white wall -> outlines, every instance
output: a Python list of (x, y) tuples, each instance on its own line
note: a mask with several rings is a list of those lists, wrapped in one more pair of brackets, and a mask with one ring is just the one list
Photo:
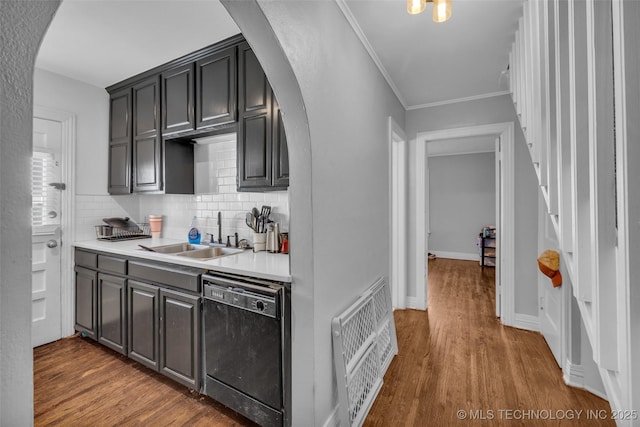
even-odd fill
[(429, 175), (429, 229), (431, 233), (429, 239), (429, 251), (440, 256), (464, 259), (478, 259), (477, 237), (482, 227), (488, 225), (496, 225), (495, 153), (475, 153), (428, 157)]
[[(515, 313), (537, 316), (537, 272), (536, 268), (537, 250), (537, 182), (521, 129), (518, 123), (512, 101), (508, 95), (501, 96), (408, 111), (406, 115), (405, 128), (409, 139), (415, 140), (417, 133), (421, 132), (512, 121), (516, 123), (515, 130), (515, 192), (516, 196), (515, 223), (516, 234), (515, 239)], [(409, 296), (415, 296), (415, 286), (423, 286), (414, 275), (416, 268), (410, 257), (408, 269)], [(410, 191), (414, 193), (416, 184), (414, 165), (410, 162), (409, 172), (410, 180)], [(415, 224), (415, 203), (410, 199), (409, 210), (409, 224)], [(415, 233), (410, 229), (409, 252), (415, 251)], [(413, 148), (415, 144), (410, 144), (409, 158), (414, 158)]]
[(76, 194), (93, 195), (108, 195), (108, 127), (109, 115), (108, 104), (109, 96), (104, 89), (69, 78), (46, 70), (36, 69), (34, 76), (34, 104), (73, 113), (77, 118), (77, 147), (75, 168), (76, 172)]

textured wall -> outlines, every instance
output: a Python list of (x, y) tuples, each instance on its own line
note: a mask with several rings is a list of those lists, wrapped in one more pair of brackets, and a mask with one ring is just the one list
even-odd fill
[[(293, 305), (293, 425), (323, 425), (335, 407), (336, 395), (330, 329), (331, 318), (340, 312), (376, 279), (389, 274), (389, 164), (388, 117), (392, 115), (398, 123), (404, 123), (404, 110), (355, 34), (335, 2), (259, 1), (259, 11), (241, 10), (246, 2), (225, 1), (224, 3), (254, 49), (273, 86), (283, 111), (292, 167), (290, 194), (292, 253), (291, 262)], [(258, 35), (255, 30), (255, 24), (266, 17), (270, 28)], [(287, 79), (286, 63), (294, 74), (293, 79)], [(300, 114), (297, 108), (306, 109), (306, 120)], [(303, 245), (311, 259), (304, 260)], [(301, 133), (308, 123), (307, 137)], [(275, 45), (269, 43), (275, 34)]]
[(32, 152), (32, 122), (33, 66), (40, 41), (60, 2), (54, 1), (0, 1), (0, 197), (2, 201), (0, 208), (0, 426), (32, 425), (33, 421), (33, 377), (31, 335), (31, 284), (30, 159)]

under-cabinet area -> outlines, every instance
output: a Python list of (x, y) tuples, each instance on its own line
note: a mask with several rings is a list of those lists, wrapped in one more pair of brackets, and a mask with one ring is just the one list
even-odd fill
[(287, 189), (289, 182), (289, 162), (287, 140), (278, 103), (260, 63), (242, 35), (237, 35), (149, 70), (106, 88), (109, 95), (109, 149), (108, 188), (110, 194), (149, 193), (174, 194), (194, 194), (194, 156), (193, 145), (199, 138), (237, 133), (237, 191), (261, 192)]
[[(209, 396), (263, 426), (290, 426), (291, 353), (290, 332), (290, 287), (284, 267), (288, 270), (288, 257), (280, 254), (254, 254), (250, 251), (225, 253), (219, 258), (228, 258), (227, 264), (235, 267), (226, 268), (223, 260), (196, 260), (171, 254), (152, 253), (138, 249), (133, 242), (88, 242), (75, 245), (75, 329), (84, 337), (95, 341), (195, 391)], [(255, 262), (256, 257), (261, 257), (254, 272), (243, 270), (241, 265)], [(239, 275), (238, 271), (255, 276)]]

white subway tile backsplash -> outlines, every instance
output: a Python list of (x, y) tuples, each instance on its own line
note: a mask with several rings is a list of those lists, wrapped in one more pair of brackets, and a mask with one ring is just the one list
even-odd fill
[(95, 239), (94, 225), (102, 224), (102, 218), (114, 216), (127, 216), (138, 222), (146, 222), (150, 214), (163, 215), (163, 237), (185, 239), (193, 216), (197, 216), (203, 233), (212, 233), (217, 240), (218, 230), (218, 212), (222, 213), (222, 237), (225, 242), (227, 237), (237, 232), (240, 238), (252, 241), (252, 231), (245, 223), (245, 215), (255, 206), (259, 211), (264, 204), (272, 207), (271, 219), (281, 223), (281, 231), (289, 231), (289, 191), (283, 191), (264, 193), (236, 192), (236, 143), (232, 141), (212, 144), (208, 149), (212, 170), (216, 170), (213, 176), (217, 176), (217, 194), (181, 195), (145, 195), (99, 196), (77, 195), (76, 200), (76, 240)]

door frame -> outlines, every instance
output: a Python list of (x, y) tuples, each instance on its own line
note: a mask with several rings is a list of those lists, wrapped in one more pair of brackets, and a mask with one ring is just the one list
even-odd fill
[(60, 271), (61, 331), (62, 338), (74, 334), (74, 312), (73, 308), (74, 304), (73, 282), (74, 278), (73, 267), (73, 249), (72, 245), (75, 240), (75, 172), (76, 134), (76, 115), (69, 112), (42, 106), (34, 105), (33, 117), (61, 123), (61, 156), (62, 160), (61, 179), (66, 185), (66, 189), (61, 192), (60, 207), (62, 214), (60, 237), (61, 267)]
[(407, 137), (403, 130), (390, 115), (388, 120), (389, 140), (389, 149), (390, 167), (389, 171), (390, 199), (389, 225), (391, 246), (390, 263), (390, 279), (392, 298), (392, 304), (395, 309), (403, 309), (407, 307), (407, 259), (406, 255), (407, 241), (407, 198), (406, 153)]
[(414, 253), (415, 276), (417, 280), (416, 298), (416, 308), (423, 309), (427, 308), (428, 281), (423, 282), (419, 279), (427, 276), (427, 232), (426, 227), (428, 199), (427, 154), (427, 142), (438, 140), (479, 136), (495, 136), (500, 138), (500, 152), (495, 154), (501, 156), (501, 170), (499, 187), (501, 204), (500, 209), (500, 224), (498, 224), (498, 244), (500, 248), (498, 261), (500, 280), (496, 282), (496, 298), (500, 297), (499, 309), (502, 323), (508, 326), (513, 326), (515, 322), (515, 262), (513, 256), (515, 249), (515, 189), (514, 122), (504, 122), (491, 124), (423, 132), (416, 134), (416, 147), (415, 166), (416, 174), (415, 199), (415, 211), (416, 249)]

